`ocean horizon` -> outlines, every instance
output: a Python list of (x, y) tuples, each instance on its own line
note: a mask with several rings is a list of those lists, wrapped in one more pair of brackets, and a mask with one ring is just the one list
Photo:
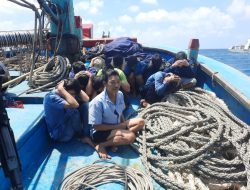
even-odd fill
[(231, 66), (249, 76), (250, 76), (250, 53), (244, 53), (232, 52), (227, 49), (200, 49), (198, 53), (205, 56), (216, 60)]

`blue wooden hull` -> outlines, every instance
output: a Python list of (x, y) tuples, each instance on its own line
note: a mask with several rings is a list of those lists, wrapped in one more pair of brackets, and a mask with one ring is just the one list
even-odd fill
[[(45, 93), (37, 93), (29, 95), (25, 94), (21, 94), (24, 90), (28, 88), (27, 82), (24, 82), (19, 85), (9, 90), (8, 97), (24, 101), (24, 109), (8, 108), (7, 110), (10, 120), (11, 127), (13, 128), (17, 144), (17, 148), (21, 159), (23, 178), (25, 189), (35, 190), (36, 189), (42, 190), (57, 189), (61, 181), (71, 172), (84, 166), (91, 164), (99, 158), (96, 152), (90, 147), (74, 139), (68, 143), (57, 143), (52, 141), (49, 137), (46, 129), (46, 125), (43, 116), (43, 107), (42, 103)], [(235, 115), (246, 123), (250, 125), (250, 78), (236, 70), (224, 64), (200, 55), (197, 59), (201, 64), (198, 74), (198, 85), (203, 88), (216, 93), (219, 98), (223, 99), (230, 109)], [(110, 152), (113, 161), (124, 166), (129, 165), (133, 167), (143, 169), (143, 166), (137, 153), (130, 146), (121, 146), (117, 153)], [(0, 169), (0, 190), (6, 190), (10, 188), (9, 180), (4, 177), (2, 169)], [(156, 48), (145, 48), (149, 52), (159, 52), (163, 57), (168, 58), (172, 56), (175, 51), (168, 51)], [(138, 108), (139, 102), (136, 98), (131, 100), (132, 105), (127, 114), (129, 114)], [(114, 184), (102, 186), (102, 189), (122, 189), (122, 186)], [(155, 189), (163, 189), (161, 186), (155, 183)]]

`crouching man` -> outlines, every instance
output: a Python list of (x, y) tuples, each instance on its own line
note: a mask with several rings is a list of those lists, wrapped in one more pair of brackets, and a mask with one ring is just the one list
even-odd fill
[(68, 141), (75, 135), (81, 138), (82, 141), (86, 142), (92, 146), (94, 146), (89, 137), (88, 116), (88, 104), (89, 98), (87, 94), (83, 91), (81, 89), (79, 82), (75, 79), (66, 79), (59, 84), (56, 89), (50, 92), (45, 96), (44, 100), (44, 104), (45, 118), (50, 137), (54, 140), (64, 142)]
[(120, 89), (120, 84), (119, 75), (117, 71), (110, 69), (104, 73), (104, 84), (105, 88), (104, 91), (97, 96), (90, 102), (89, 111), (89, 123), (91, 127), (91, 135), (93, 140), (96, 145), (96, 149), (100, 157), (106, 159), (111, 157), (107, 154), (106, 147), (111, 146), (114, 152), (116, 150), (118, 145), (127, 145), (133, 143), (136, 137), (136, 133), (144, 128), (144, 120), (140, 118), (131, 119), (125, 121), (123, 117), (123, 111), (125, 108), (124, 98), (122, 92), (118, 90)]

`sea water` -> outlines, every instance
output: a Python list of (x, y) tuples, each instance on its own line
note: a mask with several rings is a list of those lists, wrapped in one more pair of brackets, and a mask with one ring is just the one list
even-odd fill
[(240, 53), (232, 52), (226, 49), (203, 49), (199, 50), (199, 54), (200, 54), (224, 63), (231, 66), (240, 71), (244, 73), (249, 76), (250, 76), (250, 53)]

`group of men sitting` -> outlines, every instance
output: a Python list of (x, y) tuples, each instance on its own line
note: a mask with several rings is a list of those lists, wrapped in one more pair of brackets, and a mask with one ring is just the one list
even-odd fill
[(101, 158), (107, 159), (111, 157), (107, 153), (106, 147), (111, 147), (113, 151), (117, 151), (117, 146), (130, 144), (134, 142), (138, 131), (142, 130), (144, 126), (144, 120), (140, 118), (125, 120), (123, 112), (128, 104), (129, 95), (136, 94), (141, 97), (141, 106), (146, 107), (150, 104), (160, 101), (165, 95), (181, 88), (189, 88), (196, 85), (196, 79), (195, 79), (197, 64), (191, 60), (188, 60), (185, 52), (178, 52), (175, 57), (165, 63), (159, 54), (152, 55), (150, 62), (146, 63), (135, 56), (131, 56), (125, 59), (120, 56), (113, 57), (110, 62), (101, 57), (96, 57), (92, 59), (90, 64), (87, 70), (85, 64), (78, 62), (72, 64), (73, 67), (68, 79), (61, 81), (56, 88), (45, 96), (44, 101), (45, 118), (50, 136), (54, 140), (63, 142), (68, 141), (74, 136), (78, 136), (82, 141), (87, 143), (95, 148)]

